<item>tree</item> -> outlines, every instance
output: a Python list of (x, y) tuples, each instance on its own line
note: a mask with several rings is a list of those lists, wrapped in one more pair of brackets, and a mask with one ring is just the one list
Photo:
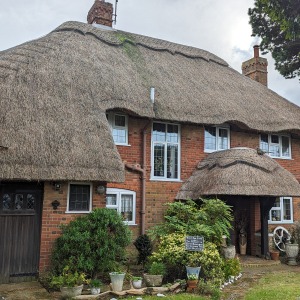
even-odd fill
[(264, 54), (270, 51), (275, 61), (275, 69), (286, 78), (293, 78), (300, 75), (300, 0), (255, 0), (254, 8), (247, 11), (250, 18), (249, 24), (250, 23), (252, 27), (252, 36), (258, 36), (262, 39), (260, 47)]

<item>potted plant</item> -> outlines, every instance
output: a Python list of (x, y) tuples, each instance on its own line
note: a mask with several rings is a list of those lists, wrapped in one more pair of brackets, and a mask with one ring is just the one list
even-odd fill
[(198, 252), (188, 252), (187, 257), (185, 264), (186, 264), (187, 277), (189, 277), (189, 275), (196, 275), (198, 280), (200, 272), (201, 268), (199, 260), (199, 255), (202, 255)]
[(232, 259), (234, 258), (236, 254), (236, 250), (235, 246), (231, 244), (231, 241), (228, 237), (227, 242), (227, 243), (226, 247), (222, 247), (222, 251), (224, 258), (228, 259)]
[(91, 279), (89, 284), (91, 293), (92, 295), (96, 295), (100, 294), (100, 292), (102, 284), (101, 280), (97, 279)]
[(157, 286), (161, 286), (162, 284), (163, 277), (166, 272), (166, 269), (164, 264), (160, 262), (152, 262), (148, 269), (148, 273), (145, 273), (144, 276), (146, 286), (150, 287)]
[(124, 277), (125, 279), (125, 274), (126, 273), (117, 271), (118, 272), (111, 272), (109, 273), (111, 281), (112, 286), (112, 290), (116, 292), (121, 292), (123, 287)]
[(62, 274), (61, 274), (57, 276), (52, 276), (51, 282), (50, 283), (52, 287), (59, 287), (63, 297), (74, 297), (82, 294), (83, 284), (87, 282), (85, 273), (72, 272), (68, 266), (66, 266), (63, 270)]
[(279, 260), (279, 257), (280, 253), (278, 249), (276, 247), (274, 243), (273, 243), (270, 248), (270, 256), (272, 260), (277, 261)]
[(287, 264), (290, 265), (297, 265), (297, 263), (296, 259), (298, 255), (299, 251), (299, 245), (297, 240), (298, 234), (297, 230), (298, 232), (300, 229), (300, 228), (298, 224), (295, 224), (291, 231), (291, 235), (290, 239), (288, 239), (286, 244), (285, 245), (286, 254), (287, 260)]
[(187, 277), (187, 285), (188, 291), (193, 290), (196, 288), (197, 288), (198, 280), (198, 275), (194, 274), (188, 274)]
[(132, 282), (132, 286), (136, 289), (140, 289), (142, 286), (142, 277), (138, 276), (132, 276), (132, 280), (131, 280)]

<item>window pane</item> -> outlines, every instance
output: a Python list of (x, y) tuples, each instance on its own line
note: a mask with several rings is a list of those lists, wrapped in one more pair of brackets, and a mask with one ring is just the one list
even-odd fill
[(115, 126), (125, 127), (126, 125), (126, 117), (123, 115), (115, 115)]
[(178, 143), (178, 126), (176, 125), (172, 125), (168, 124), (167, 127), (167, 142), (176, 143)]
[(282, 156), (286, 157), (290, 157), (290, 152), (289, 141), (289, 137), (283, 136), (282, 137)]
[(23, 194), (16, 194), (15, 197), (15, 209), (18, 210), (22, 209), (23, 207)]
[(117, 205), (117, 195), (115, 194), (107, 194), (106, 197), (106, 205)]
[(69, 200), (69, 210), (72, 211), (89, 211), (90, 197), (90, 186), (88, 185), (72, 185), (71, 183), (70, 187)]
[(120, 129), (114, 128), (113, 131), (113, 138), (115, 143), (126, 143), (126, 129)]
[(166, 141), (166, 124), (158, 123), (153, 123), (153, 141), (164, 142)]
[(178, 145), (168, 145), (167, 148), (167, 178), (178, 178)]
[(277, 210), (273, 209), (271, 211), (272, 221), (281, 221), (281, 210)]
[(212, 128), (205, 128), (205, 149), (210, 150), (216, 150), (216, 128), (214, 127), (210, 127)]
[(291, 220), (291, 202), (289, 198), (283, 198), (283, 219), (286, 220)]
[(163, 177), (164, 175), (164, 144), (155, 144), (154, 147), (154, 176), (159, 176)]
[(275, 203), (273, 207), (280, 207), (280, 199), (278, 198), (276, 198)]
[(261, 134), (260, 147), (260, 149), (268, 153), (269, 151), (268, 135), (266, 134)]
[(121, 214), (125, 222), (126, 221), (133, 221), (133, 196), (131, 195), (121, 195)]
[(31, 194), (28, 194), (27, 197), (27, 209), (34, 209), (35, 207), (35, 196)]
[(228, 149), (228, 131), (225, 129), (221, 129), (220, 127), (219, 131), (218, 146), (218, 150), (221, 150)]
[(271, 135), (271, 143), (279, 144), (279, 136), (277, 135)]
[(12, 202), (11, 200), (11, 196), (8, 194), (4, 194), (3, 197), (3, 208), (4, 210), (11, 209)]
[(270, 155), (274, 157), (278, 157), (280, 156), (279, 145), (270, 145), (270, 152), (269, 150)]

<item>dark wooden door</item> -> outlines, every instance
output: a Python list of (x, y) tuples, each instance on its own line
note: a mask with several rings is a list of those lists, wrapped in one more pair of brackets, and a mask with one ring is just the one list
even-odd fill
[(42, 201), (42, 193), (43, 189), (41, 184), (33, 183), (7, 183), (1, 182), (0, 185), (0, 283), (24, 281), (30, 277), (34, 276), (38, 273), (39, 261), (40, 236)]

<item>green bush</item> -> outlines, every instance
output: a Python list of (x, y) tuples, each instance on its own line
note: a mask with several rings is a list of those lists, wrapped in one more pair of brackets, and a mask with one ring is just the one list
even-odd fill
[(125, 225), (121, 217), (115, 210), (104, 208), (99, 208), (87, 215), (79, 217), (72, 221), (67, 225), (62, 226), (62, 235), (56, 241), (53, 249), (52, 258), (52, 268), (54, 273), (61, 274), (65, 266), (70, 266), (70, 271), (83, 272), (93, 279), (97, 274), (117, 269), (119, 265), (125, 258), (125, 247), (131, 242), (131, 233), (127, 225)]
[(149, 265), (148, 272), (151, 275), (165, 275), (166, 271), (166, 268), (164, 264), (165, 263), (159, 262), (153, 261), (155, 262), (153, 262)]
[(186, 265), (191, 265), (192, 262), (194, 266), (201, 266), (200, 276), (206, 280), (210, 280), (214, 279), (220, 286), (224, 279), (224, 273), (222, 269), (223, 262), (216, 245), (210, 242), (205, 242), (203, 251), (198, 252), (185, 250), (185, 234), (181, 233), (172, 233), (160, 238), (160, 241), (158, 245), (157, 251), (153, 252), (152, 256), (150, 257), (150, 261), (155, 261), (162, 262), (166, 265), (168, 273), (170, 269), (177, 270), (178, 274), (174, 274), (175, 278), (177, 276), (180, 278), (183, 270)]
[(164, 223), (154, 227), (148, 232), (153, 239), (162, 237), (167, 234), (174, 233), (183, 233), (189, 235), (194, 235), (203, 236), (205, 241), (214, 243), (218, 246), (220, 246), (222, 242), (222, 236), (224, 235), (229, 236), (229, 231), (232, 227), (231, 222), (233, 220), (232, 211), (230, 207), (222, 201), (218, 199), (199, 199), (199, 202), (189, 200), (185, 202), (178, 202), (168, 203), (166, 213), (164, 217), (165, 221)]
[(232, 259), (224, 259), (223, 262), (223, 270), (225, 277), (226, 281), (227, 280), (231, 277), (229, 276), (237, 276), (240, 274), (241, 270), (241, 266), (240, 262), (238, 258), (234, 258)]
[(152, 253), (153, 248), (152, 243), (150, 239), (147, 234), (142, 234), (144, 235), (140, 235), (133, 243), (139, 253), (138, 258), (138, 264), (142, 264), (144, 267), (147, 260), (148, 258)]

